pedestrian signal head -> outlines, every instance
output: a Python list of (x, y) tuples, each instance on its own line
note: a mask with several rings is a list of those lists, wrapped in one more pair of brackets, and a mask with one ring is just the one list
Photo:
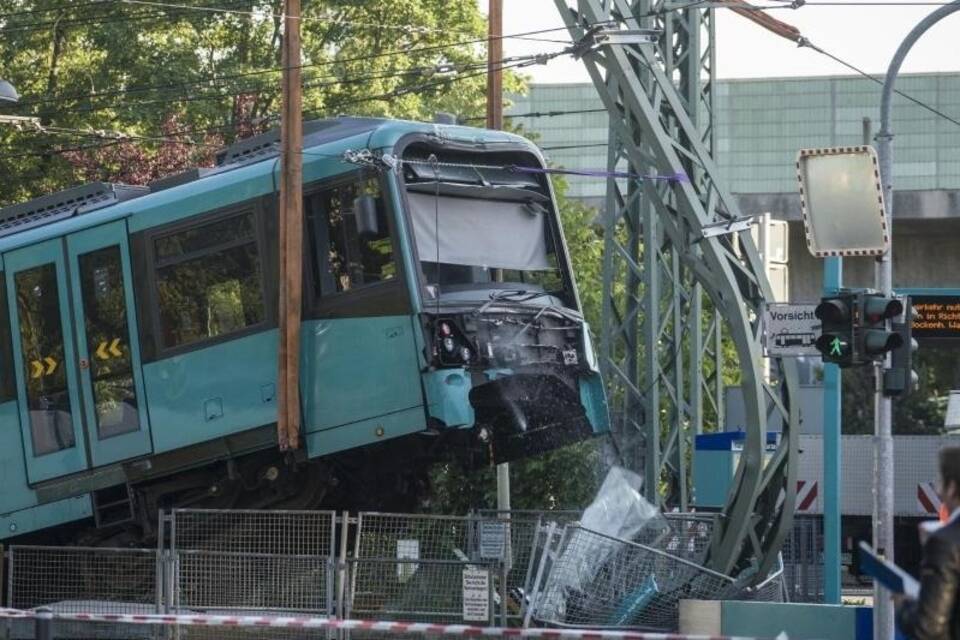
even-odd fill
[(824, 297), (815, 309), (815, 315), (821, 322), (821, 334), (814, 343), (821, 355), (824, 362), (836, 364), (842, 367), (852, 366), (855, 362), (855, 337), (853, 324), (856, 298), (855, 294), (843, 294), (834, 296)]

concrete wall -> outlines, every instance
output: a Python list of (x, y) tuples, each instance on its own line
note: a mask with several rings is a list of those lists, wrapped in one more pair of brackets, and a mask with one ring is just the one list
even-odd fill
[[(960, 287), (960, 219), (934, 221), (920, 220), (906, 220), (894, 224), (894, 287)], [(789, 268), (790, 272), (790, 300), (798, 302), (814, 301), (820, 299), (823, 277), (823, 261), (810, 255), (807, 247), (802, 224), (798, 222), (790, 222)], [(846, 258), (844, 262), (844, 287), (874, 287), (874, 260), (870, 258)]]
[(872, 611), (870, 607), (857, 607), (833, 605), (799, 604), (729, 601), (702, 601), (686, 600), (680, 602), (680, 634), (714, 635), (773, 638), (784, 632), (790, 640), (872, 640)]

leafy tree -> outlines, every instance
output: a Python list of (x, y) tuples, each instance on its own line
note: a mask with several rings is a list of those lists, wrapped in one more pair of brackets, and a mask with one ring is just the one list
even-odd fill
[[(214, 148), (275, 125), (279, 104), (280, 54), (282, 41), (281, 0), (221, 0), (216, 6), (229, 11), (198, 10), (209, 5), (198, 0), (181, 0), (184, 9), (113, 1), (0, 0), (0, 75), (14, 84), (23, 96), (17, 112), (38, 117), (48, 132), (0, 127), (0, 172), (13, 178), (0, 183), (0, 203), (16, 202), (94, 178), (142, 183), (186, 167), (210, 163)], [(348, 113), (428, 120), (434, 112), (479, 113), (484, 108), (484, 20), (474, 0), (330, 0), (305, 3), (302, 20), (304, 109), (311, 119)], [(62, 130), (120, 131), (137, 137), (121, 142), (93, 133), (81, 134)], [(505, 90), (522, 91), (522, 81), (510, 72), (505, 74)]]
[[(919, 385), (907, 397), (893, 400), (893, 429), (895, 435), (936, 435), (942, 433), (949, 391), (960, 387), (960, 367), (954, 349), (937, 348), (930, 345), (921, 345), (914, 357), (914, 369), (919, 375)], [(874, 430), (874, 414), (873, 403), (875, 382), (872, 368), (846, 369), (842, 375), (842, 429), (845, 434), (872, 434)]]

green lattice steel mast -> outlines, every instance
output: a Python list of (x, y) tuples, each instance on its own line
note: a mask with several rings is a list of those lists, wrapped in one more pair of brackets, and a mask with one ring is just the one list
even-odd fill
[[(690, 181), (644, 180), (608, 180), (605, 218), (604, 295), (601, 355), (614, 421), (614, 442), (624, 464), (644, 475), (646, 496), (666, 507), (686, 509), (690, 501), (688, 468), (695, 434), (722, 428), (723, 336), (736, 352), (727, 365), (738, 369), (746, 413), (746, 436), (733, 487), (715, 530), (706, 564), (713, 569), (732, 575), (754, 570), (759, 578), (769, 573), (793, 517), (798, 419), (796, 370), (792, 362), (775, 362), (773, 380), (765, 381), (760, 336), (763, 303), (773, 298), (760, 258), (736, 202), (721, 181), (713, 159), (714, 9), (674, 9), (664, 0), (579, 0), (575, 8), (563, 0), (555, 0), (575, 41), (590, 43), (600, 25), (615, 29), (658, 29), (656, 44), (621, 45), (600, 38), (594, 46), (583, 46), (582, 59), (610, 116), (608, 167), (643, 175), (687, 175)], [(783, 424), (783, 438), (764, 465), (768, 417)]]

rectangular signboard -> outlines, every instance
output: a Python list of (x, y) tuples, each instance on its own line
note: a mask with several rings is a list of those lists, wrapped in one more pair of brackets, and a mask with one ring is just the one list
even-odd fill
[(960, 339), (960, 296), (954, 295), (910, 295), (915, 315), (912, 328), (913, 337), (920, 341), (927, 339)]
[(488, 571), (484, 569), (467, 567), (462, 570), (462, 617), (465, 622), (488, 622), (490, 618), (490, 576)]
[(814, 344), (821, 331), (821, 321), (814, 316), (817, 303), (769, 303), (765, 306), (763, 321), (763, 333), (765, 353), (769, 356), (820, 356)]
[(481, 521), (479, 530), (480, 536), (480, 557), (484, 560), (504, 560), (506, 553), (506, 536), (507, 528), (505, 522), (491, 521)]

